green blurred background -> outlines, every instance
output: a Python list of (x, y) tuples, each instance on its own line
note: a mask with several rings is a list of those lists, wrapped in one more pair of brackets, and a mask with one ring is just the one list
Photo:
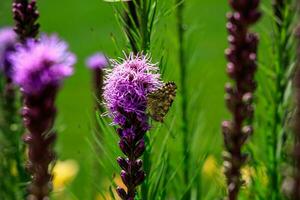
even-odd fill
[[(56, 33), (68, 42), (72, 51), (78, 55), (78, 61), (75, 75), (67, 80), (60, 94), (57, 102), (59, 110), (57, 125), (59, 131), (58, 140), (56, 147), (60, 160), (69, 159), (75, 159), (80, 165), (79, 173), (71, 186), (72, 193), (79, 199), (88, 199), (90, 179), (93, 175), (92, 163), (94, 158), (87, 140), (91, 137), (91, 131), (94, 114), (90, 71), (85, 67), (84, 62), (87, 57), (96, 51), (101, 51), (113, 58), (122, 54), (115, 46), (112, 37), (116, 39), (121, 49), (124, 44), (124, 36), (114, 14), (112, 3), (106, 3), (100, 0), (38, 0), (38, 6), (40, 13), (41, 32)], [(194, 112), (201, 112), (203, 125), (202, 137), (199, 141), (199, 152), (203, 147), (202, 143), (210, 144), (208, 154), (214, 154), (221, 163), (222, 138), (220, 131), (221, 120), (229, 117), (224, 105), (223, 90), (226, 80), (224, 50), (227, 46), (225, 25), (226, 21), (225, 15), (228, 9), (226, 0), (186, 0), (185, 17), (187, 32), (186, 48), (189, 60), (186, 64), (188, 71), (189, 98), (195, 100), (189, 109)], [(156, 39), (163, 41), (167, 58), (166, 78), (178, 82), (178, 65), (176, 53), (177, 45), (174, 10), (170, 7), (171, 14), (160, 18), (154, 32), (154, 46)], [(0, 0), (0, 26), (7, 26), (12, 25), (11, 6), (11, 0)], [(155, 61), (159, 61), (161, 52), (152, 52)], [(178, 114), (179, 104), (178, 102), (175, 111), (169, 115)], [(152, 49), (160, 49), (157, 45)], [(194, 99), (195, 94), (200, 96)], [(172, 0), (167, 1), (172, 4)], [(180, 102), (180, 96), (177, 101)], [(180, 118), (179, 114), (176, 118)]]

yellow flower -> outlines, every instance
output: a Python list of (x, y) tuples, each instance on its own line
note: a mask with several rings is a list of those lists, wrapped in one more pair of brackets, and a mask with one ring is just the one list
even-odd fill
[(248, 187), (249, 187), (251, 183), (252, 177), (256, 175), (254, 174), (256, 174), (254, 169), (252, 168), (254, 167), (251, 167), (247, 165), (248, 166), (246, 166), (241, 169), (241, 173), (242, 179), (243, 180), (245, 185), (243, 186)]
[(19, 176), (18, 175), (17, 163), (14, 161), (12, 164), (10, 172), (12, 176), (13, 175), (15, 177)]
[(54, 177), (53, 182), (53, 188), (55, 192), (60, 191), (64, 189), (66, 185), (70, 183), (78, 173), (79, 167), (76, 161), (72, 160), (67, 160), (63, 161), (57, 161), (53, 169), (53, 173)]
[(254, 167), (251, 167), (247, 165), (241, 169), (241, 173), (243, 181), (244, 181), (245, 185), (244, 185), (246, 188), (250, 186), (253, 178), (255, 178), (255, 180), (258, 180), (262, 185), (267, 186), (268, 182), (268, 178), (266, 170), (267, 169), (263, 166), (259, 166), (255, 169)]
[(202, 169), (202, 173), (208, 177), (210, 178), (214, 176), (215, 176), (216, 173), (218, 173), (219, 167), (218, 169), (216, 158), (215, 160), (214, 156), (210, 155), (211, 156), (208, 156), (203, 165)]
[(222, 188), (226, 187), (226, 180), (223, 171), (222, 166), (218, 165), (217, 161), (214, 156), (210, 155), (211, 156), (208, 156), (203, 165), (202, 170), (202, 174), (207, 178), (211, 180), (216, 184)]

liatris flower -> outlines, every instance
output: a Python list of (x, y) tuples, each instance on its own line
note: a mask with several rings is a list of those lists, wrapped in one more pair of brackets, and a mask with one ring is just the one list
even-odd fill
[(117, 131), (120, 137), (119, 146), (126, 157), (119, 157), (117, 160), (122, 169), (121, 174), (122, 181), (123, 181), (127, 188), (127, 192), (122, 188), (118, 187), (117, 190), (119, 196), (124, 200), (133, 200), (136, 193), (136, 187), (142, 183), (145, 177), (145, 174), (142, 168), (142, 160), (138, 158), (145, 152), (145, 146), (144, 135), (150, 128), (148, 121), (148, 117), (146, 113), (147, 103), (147, 94), (162, 86), (160, 79), (160, 75), (157, 73), (158, 69), (155, 65), (151, 64), (149, 59), (147, 56), (130, 54), (122, 63), (115, 61), (112, 63), (114, 68), (108, 73), (104, 83), (104, 99), (114, 123), (120, 126), (120, 127)]
[(39, 16), (36, 5), (36, 1), (34, 0), (14, 0), (13, 7), (13, 14), (15, 22), (15, 30), (19, 37), (22, 42), (23, 42), (28, 38), (33, 38), (38, 34), (39, 24), (36, 22)]
[(27, 40), (25, 46), (21, 45), (16, 48), (16, 52), (9, 57), (13, 64), (13, 78), (16, 83), (22, 87), (24, 93), (33, 94), (38, 94), (46, 88), (50, 86), (56, 88), (60, 85), (63, 79), (68, 76), (72, 75), (73, 71), (73, 66), (76, 60), (75, 56), (71, 53), (67, 51), (68, 47), (66, 43), (61, 41), (54, 35), (49, 37), (44, 34), (38, 42), (32, 39)]
[(86, 60), (86, 64), (92, 71), (93, 81), (93, 85), (97, 100), (96, 102), (96, 106), (98, 110), (102, 111), (102, 108), (100, 102), (102, 102), (103, 84), (103, 75), (104, 77), (103, 69), (108, 66), (108, 61), (106, 57), (101, 53), (95, 53)]
[[(104, 108), (102, 103), (103, 101), (102, 97), (103, 95), (103, 87), (104, 71), (103, 69), (108, 66), (108, 61), (106, 57), (101, 53), (97, 52), (91, 56), (86, 60), (86, 64), (89, 69), (91, 70), (92, 80), (94, 99), (94, 105), (95, 109), (101, 113), (105, 112), (104, 111)], [(101, 133), (101, 129), (99, 123), (97, 123), (97, 119), (95, 118), (94, 123), (95, 121), (95, 127), (97, 134), (95, 134), (96, 140), (95, 138), (94, 145), (94, 149), (99, 155), (103, 152), (97, 143), (97, 141), (102, 141)], [(97, 182), (100, 176), (100, 172), (99, 168), (101, 168), (101, 166), (98, 161), (95, 161), (94, 164), (95, 171), (94, 173), (95, 175), (94, 178)]]
[(234, 200), (238, 198), (238, 193), (242, 182), (241, 179), (241, 167), (246, 161), (247, 156), (242, 153), (242, 146), (252, 132), (251, 121), (253, 117), (253, 107), (252, 105), (253, 93), (256, 87), (254, 77), (257, 66), (256, 64), (257, 54), (258, 37), (254, 34), (249, 32), (248, 30), (251, 25), (258, 21), (261, 14), (257, 9), (259, 4), (259, 0), (230, 0), (229, 2), (234, 12), (228, 14), (228, 20), (227, 27), (229, 34), (228, 41), (229, 39), (230, 46), (226, 51), (227, 58), (229, 62), (227, 66), (227, 74), (235, 81), (235, 85), (229, 84), (226, 85), (226, 100), (228, 108), (233, 116), (233, 121), (224, 121), (222, 125), (225, 147), (227, 152), (224, 155), (225, 174), (227, 178), (228, 190), (228, 200)]
[(108, 60), (107, 59), (103, 54), (98, 52), (99, 53), (96, 53), (91, 56), (87, 59), (86, 64), (90, 69), (101, 69), (105, 68), (108, 64)]
[(28, 131), (24, 136), (24, 140), (28, 145), (28, 159), (27, 167), (32, 176), (31, 184), (28, 189), (30, 194), (28, 198), (33, 199), (41, 200), (48, 197), (51, 186), (52, 177), (49, 165), (55, 157), (52, 146), (56, 137), (53, 127), (56, 113), (55, 102), (56, 95), (60, 86), (65, 78), (73, 73), (73, 66), (76, 60), (75, 56), (68, 51), (68, 47), (66, 43), (60, 40), (55, 36), (49, 37), (44, 34), (38, 42), (32, 39), (27, 40), (24, 45), (16, 46), (16, 51), (9, 56), (11, 62), (13, 67), (13, 81), (20, 86), (22, 91), (24, 100), (22, 112), (24, 124)]

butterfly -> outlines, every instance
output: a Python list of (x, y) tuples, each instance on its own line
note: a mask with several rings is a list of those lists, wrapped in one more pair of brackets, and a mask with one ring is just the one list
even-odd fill
[(173, 82), (167, 82), (160, 88), (152, 92), (147, 95), (147, 103), (148, 113), (153, 120), (157, 121), (162, 123), (172, 104), (176, 96), (176, 92), (177, 88), (176, 84)]

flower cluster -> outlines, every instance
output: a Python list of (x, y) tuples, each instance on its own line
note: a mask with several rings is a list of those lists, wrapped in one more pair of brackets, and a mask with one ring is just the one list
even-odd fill
[(248, 30), (251, 25), (258, 21), (261, 14), (258, 10), (259, 0), (230, 0), (229, 2), (234, 12), (228, 14), (228, 18), (227, 29), (229, 33), (228, 39), (231, 46), (226, 51), (226, 55), (228, 60), (227, 71), (228, 75), (234, 80), (235, 85), (229, 84), (226, 85), (226, 100), (227, 106), (233, 116), (233, 121), (224, 121), (222, 125), (225, 147), (227, 152), (224, 156), (225, 173), (227, 178), (228, 190), (228, 199), (233, 200), (237, 199), (237, 197), (241, 184), (241, 176), (240, 171), (242, 166), (246, 161), (246, 155), (241, 152), (242, 146), (252, 132), (252, 127), (250, 123), (253, 117), (253, 107), (252, 105), (253, 93), (256, 87), (254, 76), (257, 68), (256, 62), (257, 58), (257, 51), (258, 39), (257, 35), (249, 32)]
[(131, 113), (135, 114), (141, 122), (145, 121), (145, 112), (147, 105), (147, 94), (162, 86), (162, 82), (159, 80), (161, 76), (157, 73), (158, 69), (155, 65), (151, 64), (148, 57), (144, 56), (135, 56), (132, 54), (122, 63), (118, 63), (117, 61), (113, 61), (113, 70), (108, 75), (105, 81), (104, 92), (104, 97), (106, 104), (114, 118), (114, 122), (122, 126), (125, 125), (126, 121), (124, 114)]
[(23, 107), (22, 111), (23, 119), (27, 132), (24, 136), (24, 140), (28, 145), (28, 160), (27, 167), (32, 176), (32, 180), (28, 188), (29, 192), (28, 199), (36, 199), (40, 200), (48, 198), (51, 187), (51, 183), (52, 177), (49, 165), (55, 158), (55, 154), (52, 147), (56, 137), (56, 135), (53, 129), (56, 113), (55, 101), (58, 90), (64, 78), (71, 75), (73, 71), (73, 66), (76, 59), (74, 55), (68, 51), (66, 43), (61, 41), (55, 36), (50, 37), (43, 35), (38, 41), (31, 39), (27, 40), (23, 45), (17, 46), (15, 51), (9, 56), (13, 69), (13, 81), (21, 87), (23, 95)]
[(25, 44), (17, 46), (15, 52), (9, 56), (9, 60), (13, 65), (13, 78), (16, 84), (17, 84), (22, 88), (25, 93), (38, 93), (50, 85), (55, 87), (60, 85), (63, 79), (68, 76), (72, 75), (73, 71), (72, 67), (76, 61), (75, 56), (71, 53), (67, 51), (68, 45), (64, 42), (59, 40), (56, 35), (50, 36), (42, 35), (39, 41), (31, 39), (27, 40)]
[(120, 127), (117, 131), (120, 137), (119, 146), (127, 158), (121, 157), (117, 159), (120, 166), (122, 168), (121, 175), (122, 180), (127, 188), (127, 192), (122, 188), (118, 188), (117, 191), (122, 200), (133, 200), (136, 192), (136, 187), (143, 182), (145, 175), (142, 169), (142, 160), (138, 158), (145, 152), (145, 145), (144, 136), (147, 130), (149, 130), (148, 117), (146, 113), (147, 101), (147, 94), (148, 94), (162, 85), (159, 74), (157, 73), (158, 69), (155, 65), (151, 64), (149, 59), (147, 56), (130, 54), (122, 63), (113, 61), (113, 69), (108, 74), (105, 81), (104, 90), (104, 99), (107, 106), (113, 119), (114, 123), (119, 125)]

